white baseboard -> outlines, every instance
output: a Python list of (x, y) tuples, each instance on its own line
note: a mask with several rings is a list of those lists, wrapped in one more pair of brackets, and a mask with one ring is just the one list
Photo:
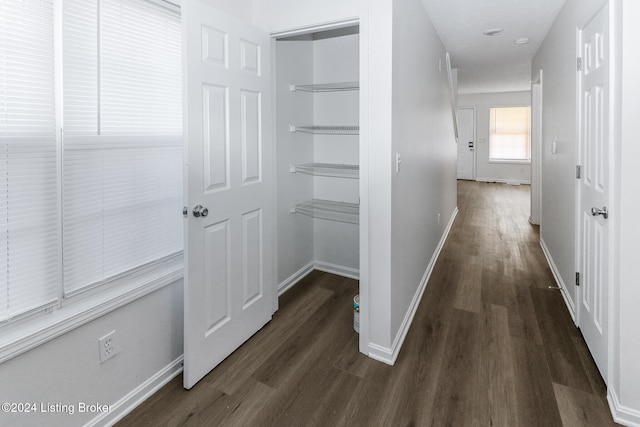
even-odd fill
[(298, 283), (314, 270), (317, 270), (342, 276), (358, 280), (359, 278), (359, 270), (348, 267), (338, 265), (324, 262), (312, 261), (293, 274), (278, 285), (278, 297), (279, 297)]
[(513, 185), (519, 185), (523, 184), (530, 185), (532, 181), (528, 180), (511, 179), (493, 178), (481, 178), (477, 177), (476, 176), (475, 181), (482, 182), (488, 182), (503, 183)]
[(392, 365), (396, 362), (393, 357), (393, 351), (389, 348), (378, 345), (373, 343), (369, 343), (368, 348), (368, 357), (373, 359), (384, 363), (388, 365)]
[(183, 371), (183, 356), (180, 356), (168, 365), (134, 389), (111, 406), (108, 412), (101, 414), (85, 424), (85, 427), (96, 426), (112, 426), (132, 411), (148, 398)]
[(442, 249), (451, 229), (458, 212), (458, 208), (456, 207), (438, 244), (425, 271), (421, 280), (394, 340), (390, 349), (370, 342), (368, 350), (368, 356), (374, 359), (390, 365), (394, 365), (396, 361), (412, 322), (427, 285), (429, 279)]
[(314, 270), (314, 262), (312, 261), (294, 273), (288, 278), (278, 285), (278, 297), (282, 295), (310, 273)]
[(342, 276), (354, 279), (359, 281), (359, 269), (352, 268), (324, 262), (314, 261), (314, 268), (317, 270)]
[(564, 300), (570, 314), (575, 325), (577, 325), (577, 313), (574, 301), (569, 294), (566, 286), (561, 276), (557, 267), (554, 262), (550, 252), (544, 241), (542, 237), (540, 239), (540, 245), (558, 286), (559, 286)]
[(640, 427), (640, 410), (627, 407), (621, 404), (615, 391), (611, 388), (609, 388), (607, 394), (607, 398), (614, 421), (625, 426), (634, 427)]

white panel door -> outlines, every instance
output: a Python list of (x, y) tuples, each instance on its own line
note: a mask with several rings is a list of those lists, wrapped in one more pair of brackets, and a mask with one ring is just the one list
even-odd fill
[(185, 220), (184, 387), (190, 388), (271, 319), (275, 299), (273, 246), (275, 222), (273, 208), (272, 143), (270, 139), (270, 39), (268, 35), (197, 0), (186, 0), (182, 4), (185, 98)]
[(603, 378), (607, 379), (608, 321), (608, 275), (609, 261), (608, 252), (609, 228), (606, 210), (609, 200), (609, 89), (608, 12), (606, 7), (581, 31), (581, 54), (582, 60), (581, 83), (581, 134), (580, 155), (581, 161), (580, 200), (581, 280), (581, 290), (579, 296), (579, 326)]
[(458, 120), (458, 132), (459, 132), (457, 153), (457, 179), (471, 180), (475, 179), (475, 110), (472, 108), (460, 108), (457, 110)]

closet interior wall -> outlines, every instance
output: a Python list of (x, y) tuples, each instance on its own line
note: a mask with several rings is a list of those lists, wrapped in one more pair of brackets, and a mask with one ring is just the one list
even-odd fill
[[(359, 91), (357, 87), (359, 76), (359, 37), (356, 29), (351, 28), (277, 40), (276, 45), (276, 117), (278, 256), (278, 282), (281, 289), (288, 286), (312, 266), (324, 270), (356, 278), (359, 273), (359, 239), (358, 224), (359, 184), (358, 180), (359, 142), (357, 127), (359, 118)], [(293, 206), (316, 199), (347, 203), (338, 210), (351, 212), (345, 215), (339, 214), (333, 219), (314, 218), (299, 212), (292, 213)], [(348, 177), (315, 176), (300, 172), (291, 173), (292, 167), (314, 163), (345, 165)], [(291, 86), (343, 83), (355, 83), (356, 89), (315, 92), (291, 90)], [(322, 125), (354, 126), (347, 131), (329, 134), (307, 133), (303, 131), (292, 131), (291, 125), (298, 126)]]

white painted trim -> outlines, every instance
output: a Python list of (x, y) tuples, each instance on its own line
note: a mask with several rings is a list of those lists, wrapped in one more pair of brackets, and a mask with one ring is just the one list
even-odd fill
[(141, 286), (138, 285), (129, 290), (116, 289), (104, 295), (98, 300), (94, 298), (88, 298), (49, 314), (45, 314), (29, 320), (24, 324), (16, 325), (15, 330), (8, 329), (0, 344), (0, 363), (4, 362), (81, 326), (101, 317), (153, 292), (171, 284), (183, 278), (183, 269), (181, 268)]
[(625, 426), (636, 427), (640, 427), (640, 411), (625, 406), (621, 404), (614, 389), (608, 388), (607, 398), (614, 421)]
[(314, 268), (317, 270), (342, 276), (354, 279), (359, 281), (359, 270), (352, 268), (330, 263), (316, 261), (314, 264)]
[[(288, 279), (282, 284), (278, 283), (278, 274), (279, 256), (278, 252), (280, 231), (276, 204), (275, 202), (269, 207), (274, 218), (275, 227), (274, 234), (275, 237), (271, 243), (270, 248), (272, 255), (272, 265), (270, 269), (270, 285), (268, 290), (272, 299), (272, 316), (279, 308), (279, 296), (296, 283), (285, 285)], [(271, 159), (267, 159), (276, 171), (278, 155), (278, 139), (276, 122), (277, 116), (277, 98), (275, 89), (277, 86), (277, 43), (275, 38), (271, 36), (269, 47), (271, 62), (271, 97), (270, 95), (272, 113), (271, 118), (272, 122), (270, 135), (272, 147), (272, 155)], [(273, 199), (277, 201), (278, 187), (277, 173), (274, 172), (274, 179), (271, 180), (271, 190), (273, 195)], [(281, 285), (287, 288), (281, 290)]]
[(388, 365), (392, 365), (396, 362), (393, 357), (393, 351), (390, 349), (373, 343), (369, 343), (368, 348), (368, 357)]
[(353, 17), (351, 18), (343, 19), (335, 21), (330, 21), (286, 30), (274, 31), (270, 33), (271, 37), (278, 39), (278, 38), (282, 38), (303, 35), (323, 31), (333, 30), (347, 27), (358, 26), (360, 22), (360, 17)]
[(183, 355), (180, 356), (144, 382), (110, 406), (110, 410), (97, 416), (84, 425), (87, 427), (99, 425), (112, 426), (131, 412), (170, 381), (183, 372)]
[(573, 299), (569, 296), (567, 288), (561, 276), (557, 267), (554, 262), (550, 252), (544, 241), (542, 237), (540, 239), (540, 245), (558, 286), (559, 286), (564, 300), (573, 321), (577, 327), (577, 314), (575, 306)]
[(531, 160), (511, 160), (507, 159), (503, 160), (497, 159), (491, 159), (486, 163), (491, 164), (501, 164), (522, 165), (531, 165)]
[(372, 30), (370, 25), (369, 2), (361, 2), (361, 18), (359, 26), (359, 79), (360, 83), (359, 98), (359, 123), (360, 127), (359, 144), (359, 169), (360, 173), (359, 186), (360, 205), (359, 232), (359, 267), (360, 271), (359, 288), (361, 305), (365, 304), (360, 310), (360, 330), (358, 344), (358, 349), (362, 354), (367, 354), (370, 332), (369, 304), (370, 286), (370, 258), (369, 235), (370, 231), (369, 222), (370, 201), (369, 192), (369, 156), (371, 140), (370, 123), (370, 79), (369, 75), (370, 65), (370, 41)]
[(397, 333), (391, 348), (384, 347), (371, 343), (369, 345), (369, 357), (390, 365), (394, 365), (397, 359), (422, 297), (441, 251), (457, 216), (458, 212), (458, 208), (456, 207), (425, 271), (400, 328)]
[[(532, 102), (531, 111), (532, 116), (531, 163), (531, 202), (529, 222), (535, 225), (541, 225), (542, 207), (542, 164), (543, 128), (544, 97), (543, 99), (544, 83), (544, 73), (543, 69), (539, 69), (538, 73), (532, 84)], [(535, 134), (536, 138), (533, 138), (534, 134), (534, 129), (538, 130)], [(537, 123), (533, 122), (537, 117)], [(537, 103), (533, 102), (537, 100)]]
[(278, 285), (277, 295), (279, 297), (295, 285), (301, 280), (313, 271), (315, 265), (313, 261), (312, 261), (294, 273)]
[[(582, 254), (583, 250), (582, 243), (582, 221), (581, 204), (582, 198), (581, 183), (582, 179), (574, 179), (574, 246), (575, 250), (574, 257), (574, 268), (576, 272), (583, 272), (582, 259)], [(582, 158), (581, 153), (583, 145), (582, 114), (582, 101), (583, 97), (582, 90), (582, 84), (583, 75), (581, 71), (576, 70), (575, 87), (575, 128), (576, 142), (574, 150), (575, 164), (585, 168), (581, 163)], [(575, 28), (575, 54), (576, 58), (582, 58), (582, 30), (589, 21), (587, 21)], [(572, 316), (577, 327), (579, 327), (580, 321), (583, 314), (583, 310), (580, 302), (583, 297), (581, 289), (577, 286), (575, 296), (578, 303), (574, 308), (575, 312)], [(605, 378), (605, 384), (609, 379)], [(596, 16), (595, 14), (589, 20)]]
[(313, 271), (317, 270), (341, 276), (359, 280), (359, 270), (331, 263), (312, 261), (294, 273), (278, 285), (278, 297), (283, 294), (294, 286), (305, 277)]
[(477, 177), (474, 179), (478, 182), (501, 183), (513, 185), (519, 185), (523, 184), (527, 185), (531, 184), (531, 180), (517, 180), (513, 179), (491, 178), (484, 178)]

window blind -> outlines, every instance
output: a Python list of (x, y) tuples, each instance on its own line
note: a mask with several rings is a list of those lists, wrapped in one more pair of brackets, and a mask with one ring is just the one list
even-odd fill
[(495, 160), (530, 160), (530, 107), (496, 107), (490, 109), (490, 159)]
[(63, 152), (63, 213), (64, 285), (65, 295), (71, 295), (140, 269), (150, 268), (182, 251), (182, 174), (181, 31), (179, 14), (142, 0), (65, 0), (63, 14), (64, 137)]
[(0, 0), (0, 322), (7, 320), (57, 301), (59, 288), (57, 163), (55, 110), (53, 0)]

